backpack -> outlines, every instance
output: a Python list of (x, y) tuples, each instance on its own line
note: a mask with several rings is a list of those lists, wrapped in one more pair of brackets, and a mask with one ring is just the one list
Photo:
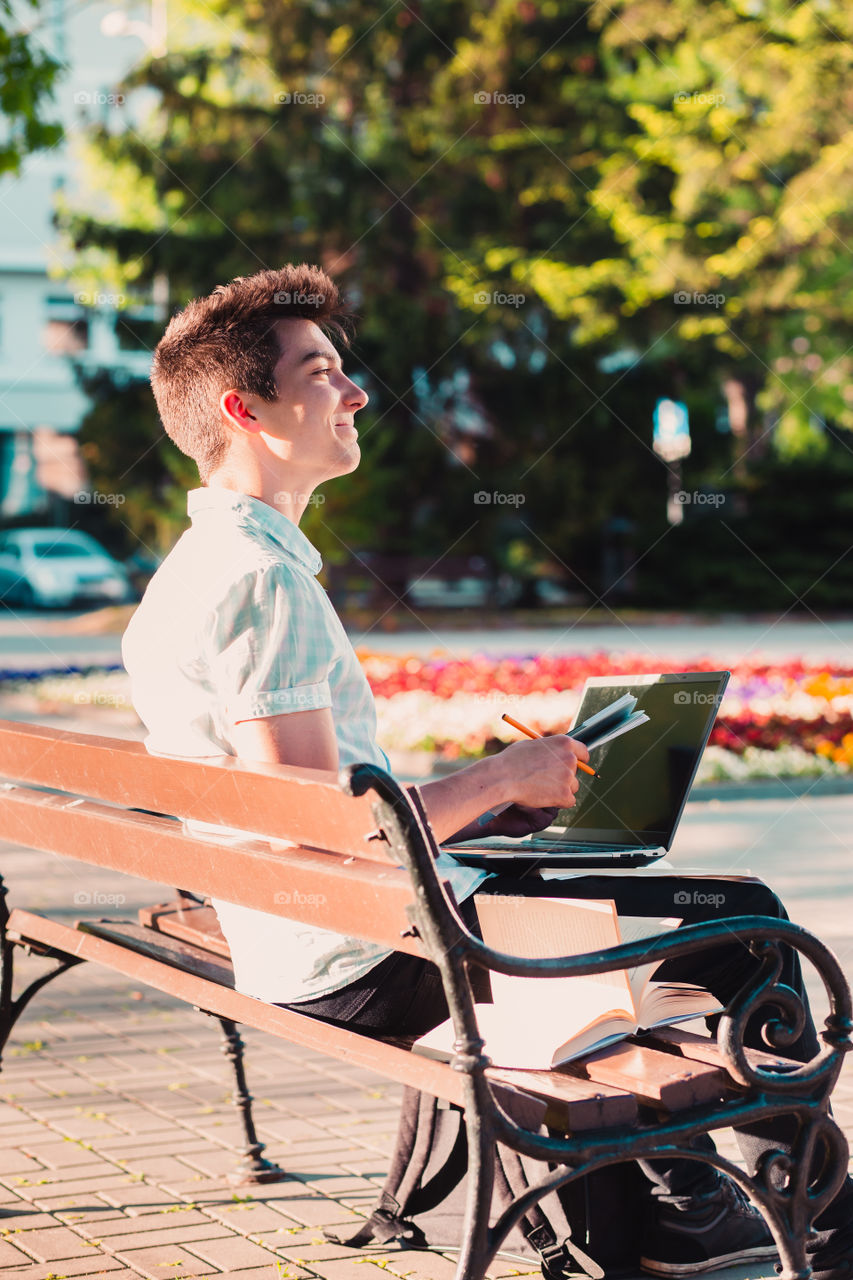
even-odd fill
[[(467, 1137), (462, 1109), (405, 1085), (395, 1147), (387, 1179), (370, 1217), (354, 1235), (344, 1240), (329, 1231), (323, 1233), (330, 1241), (356, 1248), (398, 1240), (403, 1248), (457, 1249), (462, 1231), (467, 1163)], [(544, 1280), (559, 1280), (579, 1270), (594, 1279), (639, 1273), (642, 1175), (634, 1163), (616, 1164), (587, 1175), (532, 1206), (501, 1246), (500, 1253), (524, 1261), (539, 1260)], [(542, 1162), (522, 1160), (518, 1153), (499, 1143), (496, 1150), (493, 1219), (530, 1183), (525, 1165), (534, 1177)]]

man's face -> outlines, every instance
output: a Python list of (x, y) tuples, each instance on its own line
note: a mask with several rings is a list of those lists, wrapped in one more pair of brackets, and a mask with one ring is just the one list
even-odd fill
[(281, 354), (274, 371), (278, 400), (273, 404), (253, 400), (252, 408), (267, 446), (274, 455), (287, 463), (288, 474), (313, 486), (327, 479), (352, 472), (358, 465), (361, 456), (353, 416), (368, 403), (368, 395), (343, 373), (339, 355), (330, 341), (313, 321), (301, 319), (281, 320), (277, 325)]

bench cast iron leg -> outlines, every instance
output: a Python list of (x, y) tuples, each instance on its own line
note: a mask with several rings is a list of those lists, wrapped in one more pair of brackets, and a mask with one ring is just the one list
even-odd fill
[(82, 962), (79, 958), (50, 950), (38, 951), (38, 954), (56, 961), (55, 967), (34, 980), (14, 999), (13, 992), (13, 973), (16, 944), (8, 939), (7, 930), (9, 915), (6, 899), (7, 889), (0, 876), (0, 1056), (17, 1021), (34, 995), (57, 976)]
[(222, 1051), (232, 1064), (235, 1078), (235, 1089), (233, 1100), (239, 1112), (246, 1140), (246, 1147), (239, 1166), (228, 1178), (233, 1185), (261, 1184), (281, 1181), (289, 1176), (276, 1164), (263, 1157), (264, 1144), (258, 1141), (252, 1114), (252, 1095), (248, 1093), (244, 1065), (244, 1044), (236, 1025), (232, 1020), (216, 1015), (223, 1033)]

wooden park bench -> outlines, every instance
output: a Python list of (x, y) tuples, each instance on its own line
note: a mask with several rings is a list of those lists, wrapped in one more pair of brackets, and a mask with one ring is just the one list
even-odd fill
[[(849, 1041), (851, 997), (838, 963), (820, 941), (790, 922), (757, 917), (688, 926), (655, 941), (628, 944), (597, 955), (533, 960), (498, 955), (467, 931), (434, 867), (436, 849), (416, 787), (408, 791), (375, 766), (358, 765), (333, 773), (265, 765), (246, 766), (231, 758), (191, 761), (152, 757), (138, 744), (0, 721), (0, 817), (0, 839), (183, 889), (174, 903), (148, 908), (138, 921), (67, 922), (7, 906), (0, 892), (0, 1048), (32, 996), (56, 975), (87, 959), (185, 1001), (220, 1020), (236, 1073), (237, 1097), (248, 1140), (242, 1175), (260, 1182), (284, 1175), (264, 1157), (254, 1131), (237, 1026), (245, 1024), (424, 1091), (465, 1109), (469, 1155), (467, 1206), (457, 1280), (479, 1280), (509, 1231), (541, 1196), (606, 1165), (663, 1152), (710, 1160), (746, 1190), (773, 1230), (789, 1279), (806, 1276), (805, 1239), (810, 1223), (839, 1187), (847, 1168), (847, 1143), (826, 1110)], [(759, 977), (729, 1005), (715, 1040), (675, 1031), (628, 1040), (555, 1071), (499, 1071), (484, 1057), (468, 976), (469, 963), (519, 975), (590, 974), (713, 947), (723, 938), (746, 940), (761, 961)], [(415, 1054), (406, 1043), (367, 1036), (235, 992), (228, 953), (209, 908), (191, 896), (216, 898), (358, 936), (437, 963), (457, 1032), (457, 1054), (450, 1064)], [(785, 1061), (777, 1052), (786, 1024), (795, 1021), (791, 992), (778, 986), (779, 944), (794, 946), (816, 967), (828, 992), (830, 1009), (817, 1056), (807, 1065)], [(685, 1149), (694, 1135), (783, 1113), (799, 1117), (799, 1137), (794, 1160), (768, 1159), (753, 1178), (722, 1157)], [(496, 1140), (543, 1165), (540, 1179), (490, 1225)], [(230, 846), (185, 834), (175, 814), (269, 836)], [(13, 961), (17, 947), (46, 958), (53, 966), (18, 993), (13, 992)], [(743, 1048), (744, 1025), (759, 1007), (766, 1009), (767, 1054)]]

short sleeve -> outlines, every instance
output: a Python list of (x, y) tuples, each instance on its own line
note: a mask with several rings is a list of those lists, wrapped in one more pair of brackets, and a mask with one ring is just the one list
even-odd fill
[(334, 640), (318, 596), (319, 585), (281, 562), (255, 569), (238, 580), (208, 620), (204, 646), (206, 663), (215, 698), (229, 722), (293, 712), (332, 707), (328, 675), (335, 656)]

